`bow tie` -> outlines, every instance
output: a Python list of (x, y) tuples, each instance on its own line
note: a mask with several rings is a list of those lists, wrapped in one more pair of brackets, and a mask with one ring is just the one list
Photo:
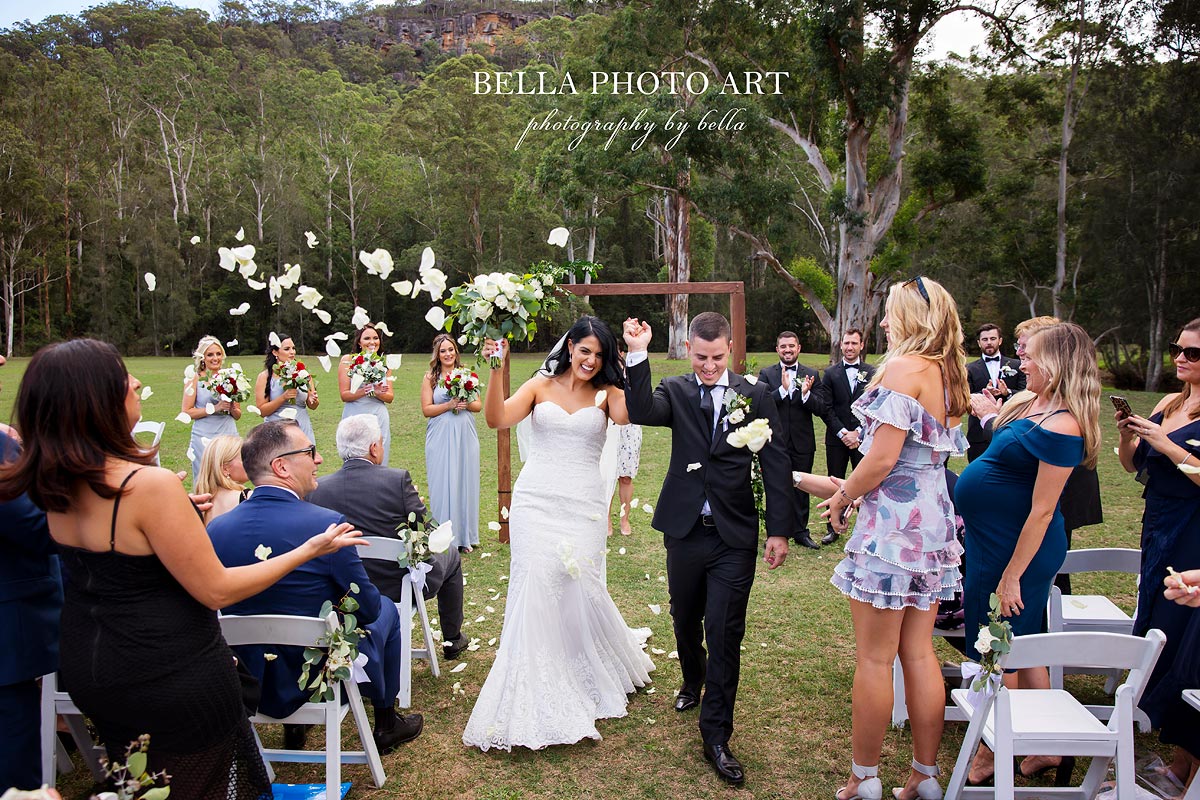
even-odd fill
[(791, 366), (784, 365), (783, 369), (794, 374), (797, 370), (797, 365), (789, 365)]
[(844, 369), (848, 370), (852, 369), (857, 371), (861, 366), (857, 363), (852, 364), (850, 363), (843, 363)]
[(999, 355), (991, 357), (984, 357), (983, 360), (987, 363), (992, 363), (1001, 361)]

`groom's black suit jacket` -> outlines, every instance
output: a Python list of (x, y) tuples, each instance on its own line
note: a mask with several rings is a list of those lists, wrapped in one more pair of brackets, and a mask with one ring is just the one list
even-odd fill
[[(748, 448), (735, 448), (728, 441), (723, 410), (716, 435), (710, 437), (711, 425), (701, 407), (699, 385), (694, 374), (666, 378), (651, 392), (651, 374), (648, 360), (627, 368), (626, 402), (631, 423), (672, 428), (672, 449), (668, 470), (653, 517), (653, 527), (670, 537), (685, 538), (697, 523), (707, 497), (719, 536), (732, 548), (755, 549), (758, 545), (759, 524), (750, 480), (751, 453)], [(780, 434), (782, 429), (776, 406), (765, 384), (752, 384), (730, 370), (727, 392), (734, 391), (750, 399), (751, 405), (743, 425), (757, 418), (766, 418), (775, 435), (759, 453), (766, 493), (766, 524), (768, 536), (790, 537), (792, 530), (790, 460)], [(699, 463), (701, 468), (688, 471), (688, 465)]]

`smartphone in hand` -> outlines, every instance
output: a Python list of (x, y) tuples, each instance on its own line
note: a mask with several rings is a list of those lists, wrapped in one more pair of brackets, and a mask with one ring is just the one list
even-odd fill
[(1119, 412), (1122, 418), (1127, 418), (1134, 415), (1132, 408), (1125, 397), (1117, 395), (1110, 395), (1109, 398), (1117, 412)]

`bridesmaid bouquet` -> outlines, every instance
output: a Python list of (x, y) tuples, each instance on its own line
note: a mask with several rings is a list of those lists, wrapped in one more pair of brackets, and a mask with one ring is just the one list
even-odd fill
[[(442, 384), (452, 399), (471, 403), (479, 397), (480, 382), (477, 374), (472, 370), (465, 368), (456, 368), (442, 380)], [(458, 413), (458, 409), (452, 409), (453, 413)]]
[[(472, 343), (479, 353), (485, 339), (532, 340), (537, 330), (536, 317), (548, 308), (552, 300), (545, 295), (554, 285), (555, 277), (547, 272), (528, 273), (523, 275), (499, 272), (475, 277), (472, 282), (456, 287), (445, 302), (451, 310), (450, 316), (444, 318), (444, 323), (437, 323), (438, 314), (429, 320), (437, 328), (444, 327), (449, 332), (456, 319), (462, 332), (461, 344)], [(489, 366), (497, 370), (503, 364), (500, 358), (494, 356), (489, 359)]]
[(284, 391), (291, 389), (300, 390), (307, 390), (313, 380), (302, 361), (294, 360), (289, 362), (276, 362), (272, 368), (273, 375), (279, 380), (281, 386)]
[(204, 380), (204, 386), (209, 392), (222, 401), (228, 401), (232, 403), (241, 403), (247, 401), (251, 395), (251, 385), (238, 363), (231, 366), (217, 371)]
[[(348, 373), (350, 380), (350, 390), (355, 393), (364, 384), (371, 386), (381, 383), (385, 380), (387, 369), (384, 359), (377, 353), (363, 351), (352, 356)], [(368, 394), (373, 395), (373, 389), (369, 389)]]

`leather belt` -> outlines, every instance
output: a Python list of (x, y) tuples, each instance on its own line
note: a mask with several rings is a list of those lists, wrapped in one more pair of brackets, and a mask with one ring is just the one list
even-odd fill
[(700, 520), (703, 525), (707, 527), (716, 527), (715, 518), (710, 514), (702, 514)]

